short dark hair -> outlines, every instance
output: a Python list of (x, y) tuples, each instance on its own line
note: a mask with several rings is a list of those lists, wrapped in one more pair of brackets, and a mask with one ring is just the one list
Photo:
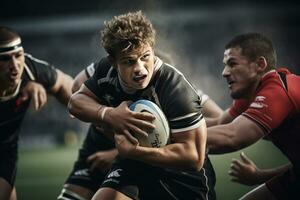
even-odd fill
[(0, 26), (0, 45), (6, 44), (18, 38), (20, 38), (20, 35), (15, 31), (9, 28), (4, 26)]
[(275, 68), (277, 60), (277, 57), (275, 49), (274, 49), (272, 41), (261, 33), (245, 33), (247, 34), (242, 34), (235, 37), (228, 43), (226, 44), (225, 49), (240, 47), (242, 51), (242, 55), (246, 56), (250, 61), (254, 61), (261, 56), (265, 57), (266, 60), (268, 65), (266, 70), (269, 70)]

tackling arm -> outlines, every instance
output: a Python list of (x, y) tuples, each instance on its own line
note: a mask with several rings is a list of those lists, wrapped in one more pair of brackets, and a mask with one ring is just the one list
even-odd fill
[[(227, 109), (227, 110), (223, 112), (216, 117), (205, 117), (206, 122), (207, 123), (207, 127), (209, 127), (222, 124), (226, 124), (232, 122), (234, 118), (229, 114), (229, 109)], [(205, 116), (205, 112), (204, 115)]]
[(208, 128), (207, 144), (210, 153), (215, 154), (219, 154), (232, 152), (246, 147), (254, 143), (264, 136), (264, 133), (261, 127), (251, 120), (244, 116), (240, 115), (230, 123), (222, 125), (219, 125)]
[(73, 84), (73, 78), (68, 75), (57, 69), (57, 79), (54, 85), (50, 90), (50, 93), (54, 95), (59, 101), (65, 105), (67, 105), (69, 101), (71, 94), (71, 88)]

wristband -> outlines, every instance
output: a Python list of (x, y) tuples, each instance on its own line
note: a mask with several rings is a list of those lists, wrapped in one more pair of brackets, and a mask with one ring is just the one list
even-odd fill
[(106, 112), (108, 108), (108, 107), (105, 106), (103, 109), (101, 107), (102, 112), (101, 110), (101, 114), (100, 118), (103, 122), (104, 121), (104, 117)]

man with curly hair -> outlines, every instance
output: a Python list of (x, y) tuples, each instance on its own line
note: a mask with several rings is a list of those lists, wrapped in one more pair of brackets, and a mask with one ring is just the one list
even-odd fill
[[(94, 196), (93, 200), (126, 199), (215, 199), (214, 185), (215, 181), (214, 171), (206, 154), (206, 126), (201, 111), (201, 99), (192, 85), (187, 80), (182, 73), (172, 66), (163, 62), (154, 52), (155, 38), (155, 31), (150, 21), (139, 11), (117, 16), (105, 24), (101, 37), (103, 46), (109, 55), (96, 63), (97, 67), (93, 76), (86, 81), (76, 93), (72, 95), (69, 105), (69, 112), (81, 120), (95, 124), (103, 135), (112, 140), (118, 151), (118, 155), (100, 187)], [(156, 103), (166, 115), (171, 129), (171, 140), (168, 145), (158, 148), (140, 146), (137, 140), (131, 133), (147, 135), (147, 130), (155, 128), (151, 122), (155, 117), (149, 113), (132, 112), (128, 107), (129, 103), (141, 99), (147, 99)], [(73, 197), (71, 193), (61, 194), (61, 199), (87, 199), (82, 196)]]

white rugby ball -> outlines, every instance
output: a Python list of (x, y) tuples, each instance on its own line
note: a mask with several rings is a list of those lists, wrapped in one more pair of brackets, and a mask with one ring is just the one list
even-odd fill
[(137, 112), (148, 112), (154, 115), (156, 120), (152, 121), (156, 128), (153, 130), (146, 133), (148, 133), (148, 137), (142, 135), (138, 135), (136, 134), (135, 136), (138, 140), (140, 145), (146, 147), (156, 147), (158, 148), (164, 146), (169, 142), (170, 130), (168, 122), (164, 114), (160, 108), (154, 103), (152, 101), (146, 100), (138, 100), (129, 106), (130, 110)]

